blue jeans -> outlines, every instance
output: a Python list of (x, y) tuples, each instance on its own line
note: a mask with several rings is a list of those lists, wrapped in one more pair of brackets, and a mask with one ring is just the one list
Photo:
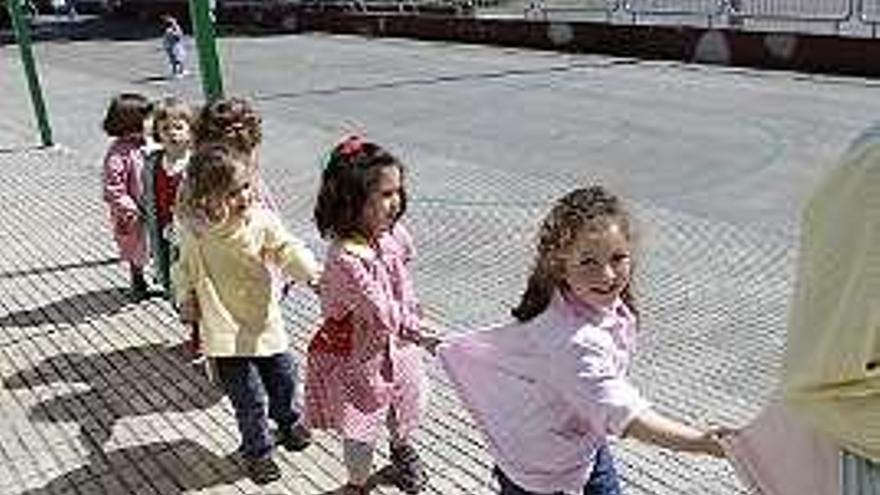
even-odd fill
[(297, 363), (290, 353), (285, 352), (263, 357), (220, 357), (214, 358), (218, 377), (226, 394), (230, 399), (234, 409), (239, 431), (242, 437), (241, 453), (244, 458), (261, 458), (270, 454), (273, 448), (274, 442), (268, 426), (268, 418), (273, 419), (281, 430), (289, 429), (298, 422), (300, 415), (294, 403), (295, 385), (297, 374)]
[[(621, 493), (617, 475), (612, 455), (607, 445), (604, 445), (598, 449), (591, 475), (583, 489), (583, 495), (620, 495)], [(500, 483), (500, 495), (544, 495), (528, 491), (518, 486), (503, 473), (500, 469), (496, 467), (494, 473)]]

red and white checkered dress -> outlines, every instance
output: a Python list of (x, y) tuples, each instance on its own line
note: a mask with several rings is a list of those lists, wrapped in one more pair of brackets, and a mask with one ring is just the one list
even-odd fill
[(326, 258), (320, 293), (324, 322), (309, 343), (305, 389), (305, 421), (310, 428), (335, 430), (346, 439), (375, 443), (390, 407), (394, 410), (399, 435), (406, 436), (419, 425), (424, 407), (425, 386), (423, 360), (424, 351), (411, 340), (420, 333), (420, 310), (407, 267), (414, 251), (411, 237), (403, 225), (397, 224), (391, 232), (383, 234), (373, 246), (350, 240), (336, 241), (331, 245)]

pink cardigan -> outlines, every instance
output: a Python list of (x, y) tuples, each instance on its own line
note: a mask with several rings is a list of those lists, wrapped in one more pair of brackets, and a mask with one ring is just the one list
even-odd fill
[(103, 175), (103, 198), (109, 206), (114, 238), (117, 244), (122, 260), (139, 267), (145, 266), (147, 259), (146, 234), (142, 219), (140, 200), (142, 193), (141, 172), (143, 165), (142, 140), (133, 138), (117, 138), (111, 144), (104, 158)]
[(635, 317), (620, 300), (608, 309), (592, 308), (557, 293), (545, 311), (533, 319), (453, 337), (438, 348), (439, 356), (459, 395), (474, 417), (499, 468), (518, 485), (532, 492), (580, 494), (590, 475), (596, 452), (612, 436), (621, 434), (632, 420), (650, 406), (626, 378), (630, 360), (635, 344)]

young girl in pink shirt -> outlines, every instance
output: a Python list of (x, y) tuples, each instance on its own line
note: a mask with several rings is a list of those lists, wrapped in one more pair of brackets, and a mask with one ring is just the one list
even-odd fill
[(322, 236), (331, 241), (319, 290), (324, 323), (309, 343), (305, 389), (305, 417), (310, 428), (335, 430), (343, 439), (344, 460), (348, 473), (348, 482), (340, 492), (349, 495), (366, 494), (375, 446), (381, 428), (387, 424), (391, 435), (391, 457), (396, 485), (406, 493), (414, 494), (422, 490), (426, 481), (424, 469), (411, 440), (412, 433), (419, 426), (425, 402), (425, 376), (422, 359), (420, 310), (408, 269), (414, 250), (412, 239), (400, 220), (406, 208), (403, 165), (395, 157), (376, 144), (352, 135), (333, 149), (323, 175), (315, 212), (317, 226)]
[(658, 414), (626, 378), (636, 340), (637, 314), (631, 287), (632, 247), (633, 237), (629, 218), (620, 200), (599, 186), (572, 191), (556, 203), (540, 229), (535, 265), (519, 304), (511, 310), (516, 322), (489, 330), (454, 337), (438, 346), (438, 353), (459, 394), (488, 441), (502, 495), (555, 494), (616, 495), (621, 491), (607, 441), (611, 436), (630, 437), (675, 450), (722, 456), (715, 434), (701, 431)]
[(103, 198), (109, 207), (114, 238), (119, 249), (121, 259), (128, 264), (131, 281), (131, 297), (136, 301), (148, 296), (148, 286), (142, 270), (148, 259), (145, 230), (143, 224), (141, 199), (142, 191), (141, 173), (144, 162), (142, 148), (145, 142), (144, 123), (152, 108), (148, 99), (142, 95), (134, 93), (123, 93), (112, 99), (103, 122), (103, 130), (113, 139), (105, 156), (103, 166)]

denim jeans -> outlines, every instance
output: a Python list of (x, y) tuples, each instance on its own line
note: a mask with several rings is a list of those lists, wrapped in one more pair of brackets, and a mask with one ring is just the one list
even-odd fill
[[(607, 445), (604, 445), (598, 449), (591, 475), (583, 489), (583, 495), (620, 495), (621, 493), (617, 475), (612, 455)], [(500, 483), (500, 495), (544, 495), (528, 491), (518, 486), (503, 473), (500, 469), (496, 467), (494, 473)], [(552, 495), (562, 495), (558, 493)]]
[(297, 374), (297, 363), (290, 353), (284, 352), (275, 355), (256, 357), (220, 357), (214, 358), (218, 377), (226, 394), (230, 399), (234, 409), (239, 431), (242, 437), (241, 453), (244, 458), (261, 458), (271, 454), (274, 442), (268, 427), (268, 418), (273, 419), (281, 430), (290, 428), (298, 422), (300, 414), (294, 403), (295, 385)]

